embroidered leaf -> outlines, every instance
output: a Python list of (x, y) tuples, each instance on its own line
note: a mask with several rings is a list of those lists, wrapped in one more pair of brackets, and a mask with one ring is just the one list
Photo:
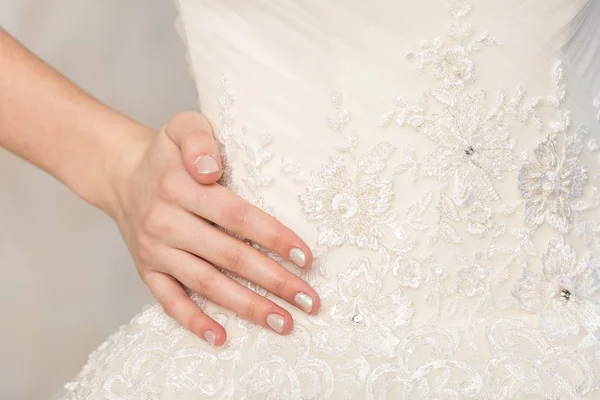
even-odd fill
[(585, 138), (588, 134), (588, 130), (587, 126), (580, 126), (574, 133), (568, 137), (567, 141), (566, 154), (576, 156), (580, 154), (583, 148), (583, 142)]
[(349, 123), (350, 119), (350, 115), (348, 111), (347, 110), (343, 110), (343, 111), (336, 113), (338, 114), (334, 117), (330, 117), (329, 119), (329, 123), (333, 130), (338, 131), (342, 131), (347, 124)]
[(439, 89), (440, 90), (435, 90), (431, 91), (431, 95), (440, 103), (448, 106), (452, 106), (454, 105), (456, 100), (454, 96), (448, 91), (447, 90)]
[(412, 167), (413, 163), (409, 161), (405, 161), (398, 164), (393, 168), (393, 174), (399, 174), (406, 171), (407, 170), (411, 167)]
[(420, 200), (413, 204), (408, 207), (407, 212), (407, 218), (406, 223), (415, 229), (419, 230), (428, 229), (428, 224), (420, 218), (424, 213), (431, 201), (432, 195), (432, 191), (427, 191)]
[(352, 153), (356, 147), (357, 143), (357, 136), (352, 134), (345, 134), (343, 138), (339, 143), (338, 141), (337, 148), (338, 150), (343, 153), (348, 152)]
[(248, 172), (250, 176), (254, 177), (258, 176), (258, 169), (256, 165), (256, 164), (246, 161), (244, 164), (246, 169)]
[(396, 124), (400, 126), (404, 126), (406, 124), (409, 114), (408, 108), (406, 107), (402, 107), (397, 110)]
[(258, 184), (261, 186), (268, 186), (272, 184), (274, 180), (273, 177), (269, 176), (263, 176), (258, 179)]
[(258, 167), (263, 166), (263, 165), (271, 160), (273, 156), (273, 152), (269, 151), (261, 151), (257, 161), (257, 165)]
[(341, 94), (336, 90), (332, 90), (331, 94), (331, 98), (333, 105), (335, 109), (339, 109), (341, 105)]
[(441, 221), (439, 225), (440, 233), (443, 238), (449, 243), (455, 244), (462, 243), (462, 240), (458, 235), (454, 227), (451, 225), (443, 221)]
[(425, 121), (425, 119), (423, 116), (419, 115), (414, 115), (408, 118), (408, 125), (417, 128), (422, 125)]
[(392, 111), (391, 111), (382, 116), (380, 120), (380, 126), (384, 127), (389, 126), (392, 122), (398, 111), (394, 110)]
[(449, 317), (450, 316), (455, 315), (457, 308), (458, 299), (455, 299), (448, 303), (448, 304), (446, 308), (446, 311)]
[(445, 194), (441, 194), (440, 199), (440, 204), (441, 208), (448, 219), (452, 221), (457, 222), (461, 219), (457, 208), (453, 201)]
[(541, 118), (537, 112), (535, 112), (531, 115), (533, 116), (533, 121), (534, 125), (538, 131), (543, 131), (544, 129), (544, 124)]
[(272, 135), (268, 134), (265, 134), (261, 136), (260, 143), (260, 148), (263, 148), (268, 146), (273, 143), (273, 139)]
[(386, 162), (390, 155), (395, 151), (395, 147), (385, 141), (377, 145), (370, 151), (360, 156), (358, 160), (358, 169), (359, 173), (368, 174), (374, 174), (379, 172), (386, 168)]
[(435, 385), (437, 390), (442, 390), (447, 383), (448, 383), (451, 373), (450, 369), (444, 369), (440, 375), (436, 378)]

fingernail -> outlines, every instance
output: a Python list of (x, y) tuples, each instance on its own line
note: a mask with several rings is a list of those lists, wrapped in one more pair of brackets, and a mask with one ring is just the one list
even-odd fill
[(206, 330), (204, 334), (204, 338), (212, 345), (214, 346), (216, 337), (214, 332), (210, 330)]
[(203, 175), (213, 173), (218, 171), (218, 164), (216, 160), (211, 156), (207, 155), (203, 155), (198, 157), (194, 163), (197, 169), (198, 173)]
[(294, 298), (295, 304), (301, 309), (307, 313), (311, 313), (313, 305), (313, 300), (310, 296), (305, 293), (301, 292), (298, 292)]
[(289, 256), (293, 263), (297, 265), (299, 267), (304, 267), (306, 262), (306, 256), (304, 252), (301, 249), (297, 248), (292, 248), (289, 253)]
[(278, 314), (269, 314), (266, 319), (267, 325), (277, 332), (281, 334), (283, 332), (284, 322), (284, 321), (283, 317)]

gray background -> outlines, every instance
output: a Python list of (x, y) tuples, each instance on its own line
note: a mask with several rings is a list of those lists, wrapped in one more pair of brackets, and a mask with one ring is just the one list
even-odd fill
[[(129, 255), (112, 220), (79, 199), (47, 175), (0, 149), (0, 399), (42, 399), (51, 397), (63, 383), (74, 375), (85, 361), (88, 354), (120, 325), (127, 322), (144, 304), (152, 301), (150, 294), (138, 277)], [(0, 24), (46, 61), (105, 103), (154, 128), (160, 128), (175, 112), (196, 108), (195, 93), (184, 58), (184, 47), (173, 27), (176, 15), (175, 5), (168, 0), (0, 0)]]

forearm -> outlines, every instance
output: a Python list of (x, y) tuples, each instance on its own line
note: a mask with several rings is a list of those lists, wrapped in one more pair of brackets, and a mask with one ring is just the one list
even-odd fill
[(151, 130), (113, 110), (94, 99), (32, 54), (0, 28), (0, 145), (50, 173), (87, 201), (109, 213), (114, 201), (111, 186), (119, 173), (118, 169), (123, 155), (139, 141), (144, 141), (152, 134)]

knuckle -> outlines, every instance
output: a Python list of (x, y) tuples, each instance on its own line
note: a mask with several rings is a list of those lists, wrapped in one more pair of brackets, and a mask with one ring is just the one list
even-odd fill
[(186, 326), (189, 331), (198, 333), (203, 331), (205, 325), (206, 319), (202, 312), (198, 310), (197, 312), (193, 312), (189, 316), (185, 322), (184, 320), (184, 326)]
[(171, 131), (175, 131), (183, 133), (196, 132), (203, 134), (210, 132), (210, 127), (206, 118), (200, 113), (193, 111), (185, 111), (177, 114), (173, 117), (171, 119), (167, 125), (167, 130)]
[(270, 236), (269, 245), (270, 245), (270, 249), (275, 250), (277, 250), (283, 248), (286, 242), (286, 239), (283, 233), (282, 234), (282, 230), (279, 226)]
[(237, 205), (227, 208), (225, 219), (230, 227), (234, 230), (238, 231), (243, 229), (245, 227), (248, 217), (249, 211), (249, 207), (245, 204), (241, 204)]
[(246, 262), (246, 256), (244, 251), (240, 247), (236, 246), (232, 246), (227, 249), (224, 255), (225, 259), (226, 267), (230, 272), (236, 273), (240, 271), (244, 266)]
[(137, 254), (139, 259), (142, 263), (147, 265), (151, 265), (155, 262), (156, 248), (154, 240), (150, 236), (146, 235), (143, 235), (138, 238), (137, 249)]
[(273, 289), (275, 293), (279, 293), (280, 294), (285, 292), (288, 287), (288, 280), (285, 279), (280, 277), (276, 277), (273, 283)]
[(159, 177), (157, 185), (157, 193), (158, 197), (166, 201), (171, 202), (177, 197), (181, 184), (174, 173), (169, 171), (165, 172)]
[(247, 307), (246, 308), (246, 318), (251, 321), (256, 321), (257, 319), (258, 313), (258, 309), (259, 305), (255, 299), (251, 299), (248, 303)]
[(173, 318), (175, 318), (176, 314), (177, 306), (177, 301), (171, 299), (167, 297), (168, 298), (163, 298), (159, 300), (164, 312), (168, 315)]
[(197, 274), (192, 277), (192, 287), (195, 292), (201, 295), (206, 297), (210, 297), (210, 293), (212, 286), (212, 278), (205, 277)]
[(173, 232), (173, 227), (171, 221), (165, 217), (165, 214), (158, 205), (153, 205), (147, 211), (144, 215), (142, 225), (145, 232), (150, 235), (154, 237), (162, 237), (171, 235)]
[(153, 223), (151, 222), (155, 217), (155, 216), (158, 211), (158, 205), (154, 202), (147, 206), (141, 211), (140, 220), (140, 225), (143, 232), (148, 232), (148, 228)]

